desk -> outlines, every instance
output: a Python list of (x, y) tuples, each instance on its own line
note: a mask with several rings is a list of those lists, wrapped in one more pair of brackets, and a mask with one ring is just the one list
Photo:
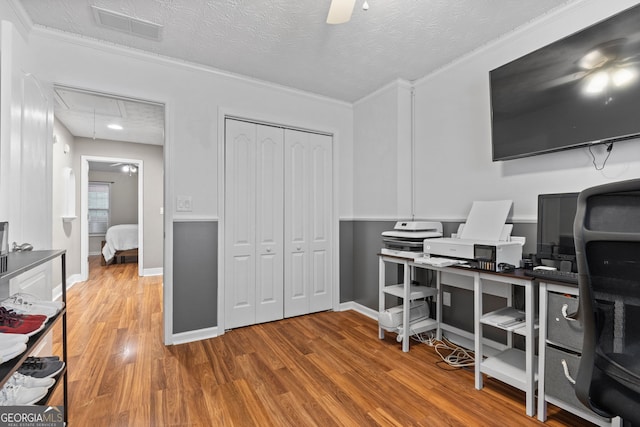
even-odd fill
[[(537, 282), (526, 276), (519, 270), (509, 273), (498, 273), (456, 266), (448, 267), (437, 267), (416, 262), (412, 259), (385, 254), (379, 254), (379, 311), (385, 310), (385, 290), (389, 287), (385, 282), (385, 263), (391, 263), (403, 266), (403, 284), (393, 285), (394, 289), (401, 289), (403, 301), (403, 325), (409, 324), (409, 304), (416, 289), (410, 286), (413, 269), (420, 268), (436, 271), (436, 299), (437, 303), (436, 320), (432, 329), (436, 329), (437, 339), (441, 338), (442, 330), (453, 329), (442, 323), (442, 273), (448, 273), (469, 278), (473, 281), (474, 303), (474, 329), (473, 338), (476, 361), (475, 366), (475, 388), (479, 390), (483, 387), (482, 372), (526, 392), (526, 413), (530, 416), (535, 416), (535, 394), (537, 379), (537, 361), (534, 344), (537, 327), (534, 306), (534, 298), (537, 287)], [(515, 310), (507, 308), (483, 314), (482, 295), (496, 285), (522, 286), (525, 292), (525, 319), (523, 323), (506, 327), (498, 325), (506, 317), (515, 317)], [(483, 354), (483, 345), (486, 341), (483, 337), (482, 324), (490, 325), (508, 331), (507, 347), (500, 352), (484, 359)], [(525, 351), (511, 348), (513, 333), (522, 335), (526, 338)], [(402, 335), (398, 337), (402, 342), (404, 352), (409, 351), (409, 337), (408, 328), (403, 328)], [(384, 330), (379, 327), (379, 338), (384, 338)], [(512, 299), (507, 298), (509, 305)]]

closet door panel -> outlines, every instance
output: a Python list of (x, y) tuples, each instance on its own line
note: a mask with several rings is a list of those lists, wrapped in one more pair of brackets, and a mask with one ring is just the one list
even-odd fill
[(284, 159), (285, 181), (285, 213), (284, 217), (285, 231), (285, 294), (284, 311), (285, 317), (290, 317), (308, 313), (309, 301), (309, 274), (308, 249), (308, 216), (309, 202), (307, 168), (307, 148), (304, 133), (285, 130), (285, 154)]
[(308, 313), (308, 295), (306, 275), (307, 275), (307, 268), (306, 255), (303, 251), (291, 254), (287, 268), (287, 278), (288, 282), (286, 286), (284, 311), (285, 317), (291, 317), (306, 314)]
[(285, 255), (285, 317), (330, 309), (332, 301), (329, 281), (331, 276), (331, 191), (331, 137), (298, 131), (289, 130), (285, 132)]
[(310, 257), (312, 261), (310, 279), (310, 293), (309, 312), (314, 312), (331, 309), (332, 305), (331, 266), (331, 242), (332, 168), (331, 137), (324, 135), (310, 134), (308, 143), (309, 153), (309, 163), (310, 187), (309, 192), (311, 199), (309, 215), (310, 221), (310, 252), (314, 255)]
[(283, 162), (283, 149), (284, 131), (279, 128), (257, 125), (256, 197), (256, 247), (258, 260), (256, 272), (256, 323), (278, 320), (283, 318), (284, 257), (283, 252), (284, 248), (283, 239), (284, 228), (283, 219), (284, 210), (283, 201), (283, 183), (284, 179)]
[(285, 215), (285, 219), (289, 232), (289, 240), (292, 245), (298, 248), (298, 252), (306, 244), (307, 230), (307, 214), (308, 207), (307, 178), (305, 172), (306, 166), (306, 148), (302, 141), (298, 140), (294, 140), (292, 144), (288, 148), (288, 158), (284, 160), (287, 165), (287, 170), (286, 185), (290, 188), (286, 191), (287, 197), (287, 201), (288, 215)]
[(256, 157), (256, 127), (252, 124), (231, 120), (226, 120), (225, 168), (225, 192), (226, 196), (225, 211), (225, 250), (226, 254), (225, 277), (225, 328), (234, 328), (255, 323), (255, 279), (256, 263), (255, 256), (256, 216), (255, 187), (256, 177), (255, 167)]
[[(230, 295), (234, 310), (251, 309), (253, 302), (253, 289), (254, 275), (252, 271), (253, 257), (245, 256), (234, 256), (231, 274), (234, 281), (234, 286), (231, 288), (232, 294)], [(238, 323), (244, 323), (241, 319)], [(233, 326), (239, 326), (237, 323)], [(248, 317), (252, 316), (244, 316)]]

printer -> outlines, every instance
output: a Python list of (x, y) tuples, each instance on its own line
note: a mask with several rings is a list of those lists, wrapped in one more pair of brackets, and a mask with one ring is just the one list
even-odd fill
[(401, 221), (396, 223), (393, 230), (382, 232), (383, 242), (384, 246), (380, 253), (411, 258), (415, 258), (423, 255), (423, 247), (425, 239), (438, 238), (442, 237), (442, 224), (439, 222), (415, 221)]
[(484, 270), (499, 272), (517, 266), (522, 258), (522, 249), (525, 242), (525, 237), (511, 236), (513, 224), (504, 224), (511, 207), (511, 201), (501, 201), (497, 202), (475, 202), (465, 224), (460, 225), (457, 232), (448, 238), (424, 239), (423, 244), (424, 256), (442, 257), (465, 260), (472, 267)]

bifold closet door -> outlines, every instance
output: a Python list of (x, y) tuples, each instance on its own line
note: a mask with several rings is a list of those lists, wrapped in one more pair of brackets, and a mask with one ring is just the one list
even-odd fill
[(284, 131), (279, 128), (227, 119), (225, 123), (225, 265), (225, 328), (232, 328), (281, 319), (283, 315), (283, 142)]
[(285, 133), (284, 165), (285, 175), (285, 212), (284, 216), (285, 236), (285, 286), (284, 316), (289, 317), (332, 309), (331, 264), (332, 233), (331, 228), (332, 194), (332, 137), (287, 129)]

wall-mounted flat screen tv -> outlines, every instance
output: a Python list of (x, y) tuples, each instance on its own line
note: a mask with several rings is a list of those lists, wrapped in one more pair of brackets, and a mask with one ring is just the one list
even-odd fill
[(507, 160), (592, 144), (640, 137), (640, 4), (491, 71), (490, 76), (493, 160)]

